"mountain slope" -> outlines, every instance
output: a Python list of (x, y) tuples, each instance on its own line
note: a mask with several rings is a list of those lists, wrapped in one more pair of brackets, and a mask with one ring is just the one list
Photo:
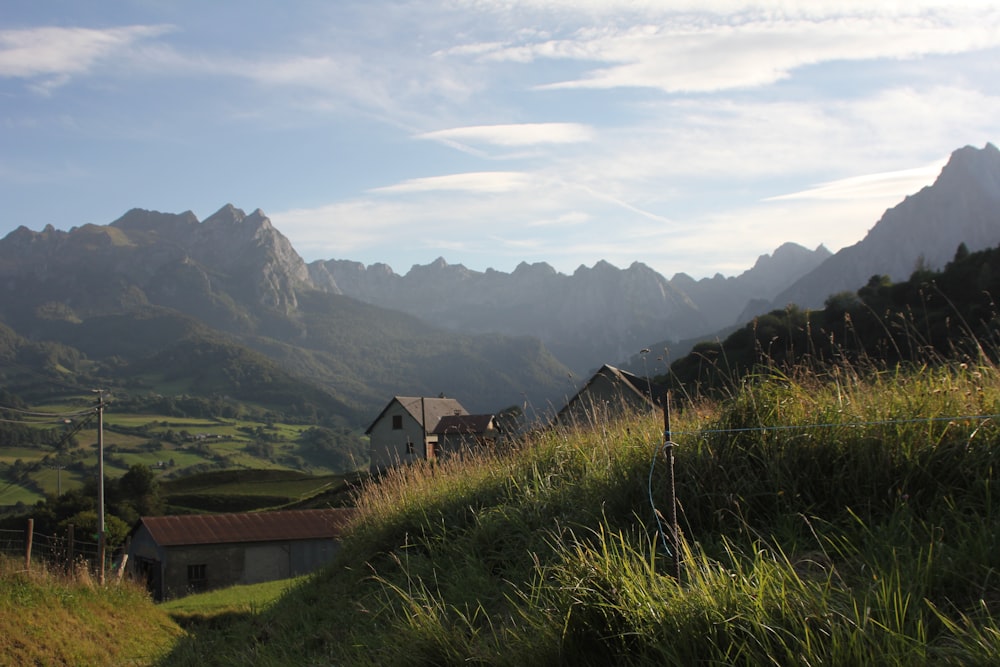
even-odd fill
[(836, 253), (817, 268), (779, 294), (771, 303), (771, 308), (781, 308), (790, 303), (809, 308), (819, 307), (829, 295), (842, 291), (853, 291), (866, 284), (873, 274), (887, 275), (894, 281), (906, 279), (921, 263), (925, 268), (940, 269), (951, 259), (960, 243), (964, 243), (971, 252), (1000, 244), (1000, 150), (988, 143), (982, 150), (967, 146), (954, 152), (934, 183), (889, 209), (861, 241)]
[[(177, 355), (201, 345), (241, 346), (263, 354), (307, 383), (321, 383), (332, 407), (358, 425), (394, 394), (402, 391), (423, 394), (454, 393), (471, 409), (496, 410), (527, 399), (544, 403), (559, 395), (567, 371), (536, 340), (452, 334), (407, 315), (365, 304), (345, 296), (313, 288), (305, 263), (259, 210), (249, 215), (229, 205), (201, 223), (190, 212), (174, 215), (135, 209), (108, 226), (86, 225), (63, 232), (50, 227), (36, 233), (21, 227), (0, 241), (0, 282), (6, 293), (0, 304), (0, 322), (32, 341), (54, 341), (77, 349), (93, 361), (117, 360), (103, 367), (124, 375), (170, 358), (181, 368)], [(212, 347), (216, 353), (246, 362), (253, 356)], [(207, 386), (205, 378), (188, 377), (188, 387)]]
[(695, 281), (688, 275), (681, 273), (671, 277), (670, 283), (689, 296), (706, 319), (709, 328), (700, 333), (712, 332), (738, 323), (743, 312), (754, 304), (767, 303), (788, 286), (818, 267), (833, 254), (822, 245), (811, 251), (796, 243), (784, 243), (771, 254), (761, 255), (750, 269), (735, 277), (724, 277), (720, 275)]

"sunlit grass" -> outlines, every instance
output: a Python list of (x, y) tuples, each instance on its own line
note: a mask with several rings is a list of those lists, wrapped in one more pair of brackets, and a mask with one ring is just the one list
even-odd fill
[(359, 514), (334, 565), (258, 613), (206, 628), (179, 643), (165, 664), (456, 664), (527, 665), (992, 664), (1000, 646), (1000, 506), (993, 488), (1000, 465), (1000, 436), (994, 416), (1000, 406), (1000, 373), (988, 364), (927, 367), (889, 373), (862, 373), (850, 368), (762, 373), (734, 387), (729, 397), (714, 403), (676, 401), (671, 412), (682, 568), (676, 578), (670, 536), (659, 531), (668, 516), (669, 478), (660, 414), (599, 422), (592, 428), (541, 431), (509, 451), (395, 470), (363, 487), (357, 497)]
[(0, 556), (0, 665), (150, 665), (165, 655), (181, 632), (166, 614), (156, 609), (145, 590), (129, 582), (112, 582), (100, 588), (86, 575), (51, 572), (35, 563), (30, 571), (24, 571), (23, 562)]
[(304, 582), (306, 577), (272, 581), (255, 584), (234, 586), (198, 594), (190, 595), (160, 603), (158, 607), (180, 623), (187, 623), (208, 617), (224, 614), (254, 614), (266, 609), (291, 588)]

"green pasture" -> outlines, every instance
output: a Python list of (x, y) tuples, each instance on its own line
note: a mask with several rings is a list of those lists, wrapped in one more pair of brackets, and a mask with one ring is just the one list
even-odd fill
[(232, 470), (216, 473), (211, 473), (175, 480), (165, 483), (164, 491), (168, 494), (173, 493), (211, 493), (221, 495), (262, 495), (301, 498), (309, 497), (344, 482), (344, 475), (312, 476), (299, 471), (285, 470), (264, 471), (258, 470)]
[(32, 461), (42, 458), (49, 451), (44, 449), (37, 449), (25, 447), (8, 447), (0, 446), (0, 463), (11, 464), (20, 459), (26, 463)]
[(27, 505), (31, 505), (43, 499), (43, 495), (12, 482), (0, 481), (0, 506), (11, 505), (15, 505), (20, 502)]
[(272, 581), (249, 585), (240, 585), (198, 594), (190, 595), (160, 603), (158, 607), (169, 614), (178, 624), (185, 625), (196, 619), (223, 614), (242, 614), (258, 612), (269, 607), (290, 589), (306, 581), (308, 576)]
[(82, 487), (84, 483), (84, 476), (76, 471), (65, 469), (60, 471), (49, 467), (45, 467), (38, 471), (30, 474), (29, 477), (47, 491), (56, 492), (60, 487), (63, 493), (65, 493), (73, 489)]
[[(140, 464), (148, 467), (164, 480), (191, 475), (194, 469), (203, 470), (207, 467), (266, 470), (279, 472), (296, 470), (295, 464), (283, 463), (282, 459), (301, 456), (299, 465), (308, 466), (305, 476), (333, 472), (322, 465), (315, 465), (299, 449), (297, 439), (309, 426), (233, 419), (174, 418), (152, 413), (130, 414), (115, 413), (112, 405), (104, 413), (103, 441), (105, 449), (105, 474), (112, 478), (121, 476), (133, 465)], [(221, 491), (233, 495), (262, 495), (294, 499), (307, 498), (326, 483), (305, 482), (282, 488), (259, 490), (237, 488)], [(52, 447), (30, 448), (12, 444), (8, 447), (0, 446), (0, 463), (9, 465), (20, 459), (25, 465), (37, 465), (45, 457), (56, 453)], [(73, 450), (88, 465), (96, 464), (98, 432), (97, 423), (94, 419), (74, 435), (78, 447)], [(32, 503), (43, 497), (38, 493), (13, 483), (0, 500), (0, 504)], [(55, 470), (41, 469), (31, 473), (31, 478), (46, 493), (56, 493), (58, 486)], [(79, 402), (65, 401), (31, 407), (35, 411), (62, 414), (85, 409)], [(258, 457), (245, 449), (259, 437), (274, 454), (269, 458)], [(64, 493), (83, 484), (82, 480), (63, 470), (62, 489)], [(147, 433), (121, 433), (117, 429), (143, 431)], [(0, 479), (0, 486), (10, 480)], [(217, 493), (214, 488), (204, 493)], [(170, 440), (164, 437), (169, 430)]]
[(239, 452), (228, 456), (228, 461), (235, 467), (239, 467), (256, 469), (279, 470), (291, 470), (292, 468), (279, 462), (261, 458), (243, 452)]
[[(103, 440), (105, 448), (115, 446), (124, 449), (130, 449), (138, 447), (146, 443), (149, 439), (145, 437), (135, 435), (118, 433), (105, 428), (103, 434)], [(81, 446), (90, 447), (96, 447), (98, 439), (98, 432), (96, 428), (92, 429), (88, 428), (80, 431), (76, 434), (76, 440)]]

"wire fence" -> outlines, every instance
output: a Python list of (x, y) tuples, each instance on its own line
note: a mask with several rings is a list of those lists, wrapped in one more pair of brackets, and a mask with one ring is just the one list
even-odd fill
[[(33, 562), (42, 563), (48, 566), (68, 570), (85, 565), (90, 571), (96, 571), (99, 557), (99, 543), (76, 539), (72, 525), (61, 535), (49, 535), (34, 531), (30, 521), (24, 530), (0, 529), (0, 553), (12, 558), (23, 558), (26, 568), (30, 568)], [(105, 558), (111, 562), (121, 553), (107, 548)]]

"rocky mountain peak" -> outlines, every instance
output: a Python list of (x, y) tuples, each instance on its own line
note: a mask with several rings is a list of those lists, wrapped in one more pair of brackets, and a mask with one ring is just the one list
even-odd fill
[(973, 184), (983, 190), (1000, 194), (1000, 150), (991, 143), (987, 143), (982, 150), (971, 146), (966, 146), (953, 152), (935, 183), (943, 187), (952, 187), (967, 188)]
[(919, 263), (934, 269), (941, 269), (953, 258), (958, 245), (964, 243), (971, 252), (1000, 244), (1000, 151), (991, 143), (981, 149), (967, 146), (953, 152), (935, 182), (886, 211), (863, 239), (852, 246), (843, 249), (777, 296), (772, 306), (781, 307), (788, 303), (795, 303), (803, 307), (818, 307), (832, 294), (843, 291), (853, 291), (864, 285), (873, 274), (887, 275), (894, 281), (907, 280)]
[(244, 211), (228, 203), (204, 220), (202, 224), (207, 225), (216, 225), (237, 224), (243, 221), (247, 217)]
[(553, 276), (557, 274), (556, 270), (552, 266), (545, 262), (529, 263), (522, 261), (515, 268), (511, 275), (519, 277), (526, 277), (532, 275), (538, 275)]

